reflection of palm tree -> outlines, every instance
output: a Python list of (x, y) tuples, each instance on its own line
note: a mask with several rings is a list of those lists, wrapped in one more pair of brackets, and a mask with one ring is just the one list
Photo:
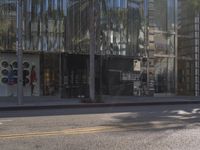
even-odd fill
[[(200, 1), (198, 0), (186, 0), (187, 4), (187, 6), (190, 12), (192, 11), (199, 12), (200, 10)], [(191, 8), (192, 8), (192, 9), (191, 10)]]
[(2, 1), (4, 2), (0, 2), (0, 29), (1, 37), (0, 35), (1, 40), (0, 41), (1, 41), (0, 46), (1, 44), (1, 49), (14, 49), (15, 45), (14, 46), (15, 40), (15, 36), (16, 38), (15, 32), (13, 30), (15, 29), (14, 25), (15, 19), (15, 11), (16, 13), (15, 1)]
[[(100, 4), (102, 0), (95, 0), (97, 1), (91, 0), (72, 0), (74, 1), (70, 1), (69, 4), (68, 10), (67, 12), (68, 14), (65, 19), (66, 27), (66, 36), (67, 34), (66, 41), (67, 39), (66, 45), (66, 49), (69, 50), (74, 48), (75, 47), (79, 47), (79, 45), (84, 45), (89, 44), (91, 30), (90, 30), (94, 24), (92, 23), (94, 22), (99, 22), (100, 12), (99, 14), (100, 8)], [(97, 23), (95, 27), (98, 32), (99, 29), (99, 24)], [(92, 16), (95, 12), (95, 17), (93, 20)], [(81, 46), (80, 46), (81, 50), (84, 50), (81, 48), (86, 48)], [(95, 8), (95, 11), (93, 11), (93, 8)]]
[[(141, 18), (142, 20), (140, 9), (140, 5), (142, 5), (138, 2), (131, 2), (130, 7), (129, 5), (128, 18), (132, 18), (133, 19), (128, 19), (128, 37), (129, 37), (131, 42), (129, 44), (130, 47), (129, 47), (131, 51), (130, 54), (131, 55), (135, 54), (136, 56), (139, 52), (139, 35), (142, 27), (141, 26)], [(133, 51), (135, 52), (132, 52)]]

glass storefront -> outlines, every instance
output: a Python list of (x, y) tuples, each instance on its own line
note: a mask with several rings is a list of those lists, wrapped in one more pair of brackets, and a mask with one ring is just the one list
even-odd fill
[[(171, 95), (176, 94), (176, 80), (181, 81), (183, 77), (176, 79), (177, 59), (176, 39), (177, 37), (176, 26), (177, 4), (176, 0), (97, 0), (94, 5), (90, 5), (90, 1), (84, 0), (27, 0), (23, 2), (23, 39), (24, 61), (30, 64), (28, 79), (26, 86), (29, 89), (26, 95), (47, 96), (72, 97), (89, 97), (89, 53), (91, 46), (91, 42), (95, 41), (95, 86), (96, 95), (131, 95), (140, 96), (149, 95), (149, 90), (153, 91), (153, 94), (158, 94)], [(0, 50), (1, 59), (15, 56), (16, 40), (16, 0), (0, 0)], [(36, 83), (31, 80), (35, 77), (31, 76), (32, 68), (35, 68), (37, 81)], [(33, 84), (37, 84), (36, 92), (32, 93)], [(92, 19), (91, 12), (95, 6), (94, 16)], [(192, 66), (189, 60), (185, 66)], [(182, 74), (186, 74), (187, 70), (181, 70)], [(5, 92), (0, 94), (3, 96), (9, 96)], [(8, 86), (1, 82), (0, 87)], [(6, 80), (5, 76), (1, 76), (1, 80)], [(92, 31), (96, 33), (91, 39), (93, 34)], [(181, 60), (177, 61), (182, 65)], [(12, 63), (9, 60), (8, 65)]]

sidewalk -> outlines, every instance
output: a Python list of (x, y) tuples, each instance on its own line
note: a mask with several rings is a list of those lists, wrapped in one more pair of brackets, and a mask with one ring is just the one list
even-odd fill
[(91, 107), (98, 107), (119, 106), (134, 106), (155, 105), (166, 105), (187, 104), (200, 104), (200, 97), (189, 97), (185, 96), (155, 97), (143, 97), (123, 96), (102, 96), (103, 102), (99, 103), (81, 103), (81, 100), (77, 98), (70, 99), (70, 98), (63, 99), (55, 97), (24, 97), (24, 99), (22, 105), (18, 105), (16, 97), (0, 97), (0, 110), (21, 110), (36, 109), (40, 109), (61, 108), (70, 108)]

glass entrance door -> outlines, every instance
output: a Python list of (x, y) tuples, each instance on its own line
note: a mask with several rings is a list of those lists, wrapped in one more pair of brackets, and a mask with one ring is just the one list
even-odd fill
[(45, 53), (41, 55), (41, 77), (41, 88), (43, 92), (42, 93), (43, 96), (60, 96), (59, 85), (60, 78), (59, 73), (59, 54), (53, 53)]
[(88, 76), (88, 72), (87, 68), (88, 64), (88, 56), (84, 55), (79, 55), (75, 54), (77, 55), (68, 55), (63, 57), (63, 88), (62, 97), (73, 97), (77, 98), (84, 97), (88, 97), (89, 93)]

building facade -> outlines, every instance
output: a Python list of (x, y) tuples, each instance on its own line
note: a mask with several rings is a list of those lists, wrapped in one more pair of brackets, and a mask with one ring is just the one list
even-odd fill
[[(198, 68), (197, 63), (197, 57), (198, 49), (192, 48), (189, 41), (198, 43), (192, 38), (184, 42), (186, 32), (184, 23), (179, 12), (182, 10), (182, 4), (177, 0), (96, 0), (92, 6), (89, 0), (24, 0), (22, 3), (22, 38), (23, 60), (23, 90), (25, 96), (47, 96), (70, 97), (89, 97), (90, 50), (94, 50), (95, 56), (95, 95), (102, 95), (149, 96), (158, 95), (194, 95), (199, 85), (199, 72), (194, 68)], [(5, 96), (16, 95), (18, 71), (16, 48), (16, 0), (0, 0), (0, 74), (0, 96)]]

